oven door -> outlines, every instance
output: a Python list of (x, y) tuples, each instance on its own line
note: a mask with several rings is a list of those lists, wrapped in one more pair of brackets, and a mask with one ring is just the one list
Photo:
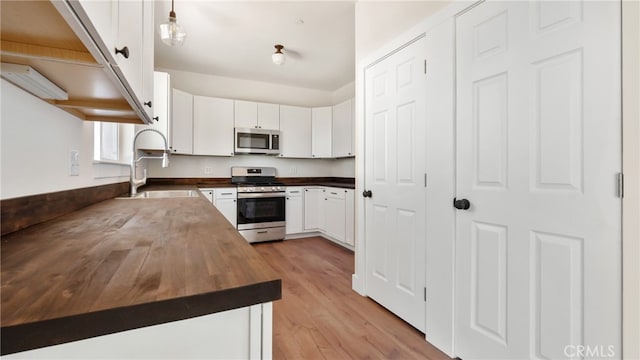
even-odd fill
[(237, 212), (237, 218), (238, 230), (261, 229), (275, 227), (285, 227), (285, 192), (277, 192), (275, 193), (238, 193)]

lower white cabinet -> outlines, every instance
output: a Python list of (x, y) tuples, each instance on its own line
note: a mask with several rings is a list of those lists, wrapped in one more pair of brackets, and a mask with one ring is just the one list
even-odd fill
[(286, 234), (291, 234), (302, 233), (304, 230), (304, 195), (303, 197), (304, 187), (286, 187), (286, 203), (285, 207), (286, 215)]
[(330, 188), (325, 190), (324, 207), (325, 215), (324, 219), (325, 221), (325, 225), (324, 229), (326, 234), (341, 242), (345, 242), (346, 220), (345, 193), (343, 189)]
[(304, 230), (308, 231), (315, 230), (324, 230), (324, 220), (325, 214), (324, 207), (325, 189), (321, 187), (315, 188), (306, 188), (304, 196), (304, 207), (305, 211), (304, 216)]
[(272, 303), (269, 302), (212, 314), (100, 336), (82, 340), (2, 356), (7, 359), (86, 359), (90, 358), (111, 359), (241, 359), (271, 359), (273, 342), (272, 311)]
[(237, 228), (237, 188), (211, 188), (209, 189), (199, 189), (225, 217), (233, 226), (235, 228)]
[(287, 187), (287, 218), (286, 235), (305, 233), (319, 233), (336, 242), (352, 249), (355, 245), (355, 193), (353, 189), (347, 189), (331, 187), (314, 186), (303, 188), (303, 195), (299, 200), (290, 195), (290, 189), (301, 189), (297, 187)]

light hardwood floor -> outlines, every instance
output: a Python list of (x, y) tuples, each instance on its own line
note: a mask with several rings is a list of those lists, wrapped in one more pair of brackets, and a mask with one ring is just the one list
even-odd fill
[(450, 359), (446, 355), (425, 341), (424, 335), (370, 299), (360, 295), (351, 289), (351, 278), (354, 268), (354, 258), (353, 253), (319, 237), (255, 244), (255, 248), (282, 278), (282, 300), (274, 302), (274, 359), (436, 359)]

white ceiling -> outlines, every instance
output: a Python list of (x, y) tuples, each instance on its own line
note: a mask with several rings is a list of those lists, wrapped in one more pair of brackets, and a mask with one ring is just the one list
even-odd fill
[[(269, 82), (328, 91), (333, 91), (355, 80), (355, 28), (354, 1), (290, 1), (284, 2), (262, 1), (207, 1), (175, 0), (175, 11), (178, 22), (185, 27), (187, 36), (183, 47), (170, 47), (161, 42), (157, 29), (166, 20), (171, 6), (170, 0), (155, 1), (155, 67)], [(284, 65), (279, 66), (272, 63), (271, 58), (275, 44), (282, 44), (287, 59)], [(298, 24), (297, 20), (303, 20), (304, 24)]]

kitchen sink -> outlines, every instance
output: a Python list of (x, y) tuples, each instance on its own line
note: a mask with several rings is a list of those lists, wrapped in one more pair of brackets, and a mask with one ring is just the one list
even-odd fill
[(144, 191), (139, 193), (135, 196), (131, 197), (122, 197), (118, 199), (147, 199), (170, 198), (180, 198), (199, 197), (200, 195), (199, 191), (195, 190), (155, 190), (153, 191)]

